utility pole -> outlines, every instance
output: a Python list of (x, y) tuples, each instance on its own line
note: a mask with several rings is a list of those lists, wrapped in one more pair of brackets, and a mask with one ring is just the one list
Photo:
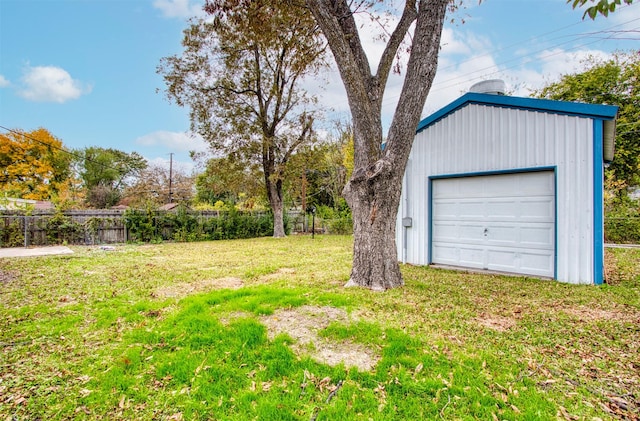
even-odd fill
[(172, 187), (172, 160), (174, 153), (170, 153), (170, 160), (169, 179), (169, 203), (172, 203), (172, 194), (173, 196)]

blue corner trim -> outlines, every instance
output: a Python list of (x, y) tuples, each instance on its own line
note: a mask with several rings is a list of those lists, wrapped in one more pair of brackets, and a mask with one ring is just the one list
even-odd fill
[(508, 108), (521, 109), (558, 114), (572, 115), (606, 120), (613, 119), (617, 116), (618, 106), (559, 101), (543, 99), (507, 96), (490, 94), (474, 93), (467, 93), (443, 108), (422, 120), (418, 125), (416, 132), (420, 132), (448, 115), (469, 104), (477, 104)]
[(597, 286), (604, 282), (604, 203), (603, 197), (604, 181), (603, 158), (603, 120), (594, 119), (593, 124), (593, 135), (594, 139), (593, 144), (593, 210), (593, 262), (594, 266), (593, 270), (594, 282)]
[(554, 279), (558, 281), (558, 173), (557, 166), (553, 166), (554, 178)]
[(430, 265), (433, 263), (432, 249), (433, 247), (432, 234), (433, 230), (432, 219), (432, 177), (429, 177), (427, 183), (427, 196), (428, 203), (427, 201), (428, 217), (427, 221), (428, 227), (428, 237), (427, 264)]

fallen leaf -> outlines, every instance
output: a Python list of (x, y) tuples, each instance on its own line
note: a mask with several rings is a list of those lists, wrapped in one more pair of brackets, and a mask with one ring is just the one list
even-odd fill
[(419, 373), (423, 370), (423, 366), (424, 367), (422, 363), (420, 363), (415, 367), (414, 372), (415, 374)]

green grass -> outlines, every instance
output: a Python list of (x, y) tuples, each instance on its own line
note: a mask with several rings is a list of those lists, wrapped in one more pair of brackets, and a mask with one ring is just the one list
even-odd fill
[[(527, 278), (477, 274), (403, 266), (406, 287), (381, 293), (342, 287), (349, 277), (351, 241), (349, 237), (291, 237), (284, 239), (263, 239), (118, 247), (114, 252), (77, 247), (74, 255), (0, 260), (0, 419), (171, 419), (348, 420), (485, 419), (489, 420), (636, 419), (640, 414), (640, 250), (607, 250), (607, 264), (611, 284), (600, 287), (569, 285)], [(265, 317), (278, 318), (284, 310), (333, 307), (348, 312), (348, 319), (318, 320), (317, 341), (297, 353), (295, 332), (269, 333)], [(329, 343), (338, 351), (352, 344), (368, 349), (379, 358), (373, 370), (363, 371), (342, 363), (332, 367), (310, 357), (314, 350)], [(224, 289), (228, 280), (238, 289)]]

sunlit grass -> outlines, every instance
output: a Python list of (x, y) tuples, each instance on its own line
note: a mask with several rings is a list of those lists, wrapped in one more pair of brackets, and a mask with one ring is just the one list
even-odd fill
[[(351, 241), (350, 237), (291, 237), (287, 238), (117, 247), (112, 253), (95, 248), (74, 248), (75, 255), (0, 260), (3, 280), (0, 289), (0, 419), (239, 419), (281, 420), (388, 419), (605, 419), (638, 417), (640, 322), (640, 250), (610, 250), (608, 256), (615, 283), (601, 287), (568, 285), (526, 278), (486, 275), (404, 266), (406, 287), (382, 293), (342, 288), (349, 276)], [(330, 306), (347, 311), (350, 319), (330, 322), (317, 335), (339, 349), (349, 342), (365, 346), (380, 357), (373, 370), (364, 371), (342, 364), (330, 366), (293, 351), (294, 338), (286, 332), (270, 337), (262, 318), (305, 306)], [(216, 289), (218, 279), (232, 279), (233, 288)], [(173, 286), (174, 296), (159, 293)], [(309, 355), (320, 344), (308, 344)]]

